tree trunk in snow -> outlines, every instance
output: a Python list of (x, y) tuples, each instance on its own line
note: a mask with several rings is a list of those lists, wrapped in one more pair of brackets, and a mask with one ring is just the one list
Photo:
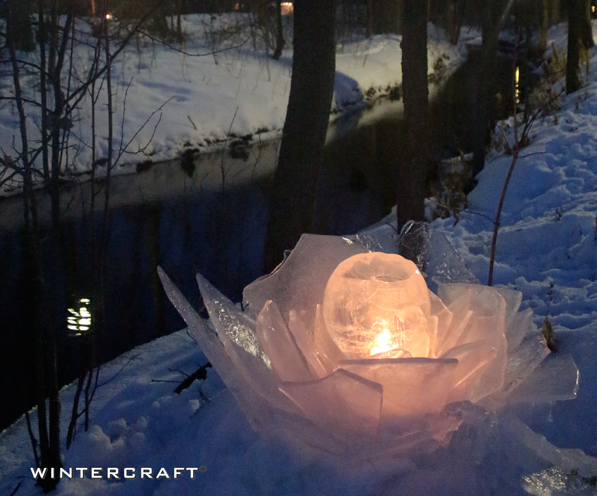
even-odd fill
[(35, 49), (35, 45), (33, 37), (33, 32), (30, 15), (32, 11), (31, 4), (31, 0), (7, 0), (8, 13), (11, 17), (10, 21), (13, 27), (13, 41), (15, 49), (23, 51), (30, 52)]
[(294, 50), (290, 93), (280, 152), (271, 195), (264, 253), (264, 269), (268, 273), (281, 261), (285, 250), (294, 248), (301, 234), (312, 231), (317, 186), (323, 162), (323, 150), (328, 125), (335, 78), (335, 0), (296, 0), (294, 4)]
[(481, 67), (476, 84), (476, 89), (472, 131), (473, 155), (471, 180), (482, 170), (484, 166), (487, 143), (492, 129), (493, 100), (494, 88), (492, 83), (495, 72), (495, 62), (497, 54), (498, 39), (502, 14), (501, 9), (497, 6), (484, 0), (478, 0), (482, 29)]
[(551, 0), (550, 5), (551, 3), (550, 10), (550, 25), (554, 25), (564, 21), (563, 14), (562, 9), (563, 11), (561, 0)]
[(545, 51), (547, 47), (547, 39), (548, 31), (550, 23), (550, 0), (541, 0), (541, 7), (540, 28), (540, 50)]
[(450, 43), (455, 45), (458, 43), (464, 8), (464, 2), (461, 0), (449, 0), (447, 6), (446, 32)]
[(183, 0), (177, 0), (176, 26), (176, 37), (177, 43), (182, 44), (184, 40), (183, 37), (182, 28), (182, 24), (181, 20), (183, 4)]
[[(369, 0), (369, 5), (368, 13), (370, 17), (368, 20), (372, 34), (400, 33), (402, 26), (402, 19), (401, 17), (403, 0)], [(424, 0), (419, 1), (426, 5)]]
[(282, 14), (282, 0), (278, 0), (276, 3), (276, 44), (274, 53), (272, 57), (275, 60), (279, 60), (283, 50), (285, 43), (283, 31)]
[(398, 169), (397, 201), (397, 216), (399, 229), (409, 220), (419, 221), (424, 219), (424, 190), (428, 164), (429, 138), (428, 134), (429, 124), (429, 114), (427, 68), (427, 4), (419, 0), (403, 0), (404, 29), (402, 43), (402, 78), (405, 119), (407, 128), (408, 149)]
[(585, 49), (589, 49), (593, 47), (595, 43), (594, 43), (591, 24), (591, 0), (581, 0), (580, 8), (581, 8), (579, 19), (580, 17), (581, 40)]
[(568, 0), (568, 45), (567, 56), (566, 79), (566, 90), (567, 94), (573, 93), (581, 88), (580, 63), (581, 35), (581, 24), (582, 4), (585, 0)]

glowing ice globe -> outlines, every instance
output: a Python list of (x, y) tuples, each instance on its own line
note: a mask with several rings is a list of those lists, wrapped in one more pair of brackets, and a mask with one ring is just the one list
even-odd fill
[(359, 254), (346, 259), (335, 270), (326, 285), (323, 302), (323, 316), (330, 335), (342, 352), (352, 359), (373, 357), (396, 358), (412, 356), (427, 357), (429, 350), (429, 326), (434, 323), (430, 320), (430, 301), (428, 289), (424, 279), (414, 263), (396, 254), (376, 253)]

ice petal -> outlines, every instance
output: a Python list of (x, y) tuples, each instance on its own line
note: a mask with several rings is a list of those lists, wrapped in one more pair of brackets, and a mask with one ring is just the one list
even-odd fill
[(265, 395), (247, 374), (240, 373), (215, 332), (209, 328), (206, 322), (198, 315), (179, 290), (168, 277), (162, 269), (158, 267), (159, 276), (168, 297), (174, 306), (184, 319), (202, 351), (231, 391), (249, 422), (254, 428), (258, 429), (268, 424), (272, 412), (265, 399)]
[(231, 368), (235, 374), (242, 375), (252, 384), (254, 390), (271, 402), (274, 407), (296, 411), (293, 405), (278, 391), (278, 381), (273, 371), (270, 367), (269, 360), (262, 350), (255, 331), (257, 323), (242, 312), (227, 298), (216, 289), (201, 275), (197, 273), (197, 280), (200, 291), (212, 322), (228, 356), (233, 364)]
[(506, 326), (509, 327), (512, 323), (514, 319), (517, 314), (522, 301), (522, 293), (519, 291), (506, 288), (494, 288), (504, 299), (506, 303)]
[(429, 291), (430, 302), (431, 306), (431, 315), (437, 318), (437, 326), (434, 334), (430, 335), (430, 346), (429, 357), (437, 357), (437, 352), (440, 342), (443, 342), (450, 327), (453, 317), (452, 313), (444, 304), (440, 298), (436, 296), (433, 292)]
[(550, 352), (546, 345), (545, 340), (541, 334), (538, 333), (534, 335), (527, 336), (517, 350), (509, 356), (504, 387), (504, 395), (508, 395), (519, 386), (544, 359)]
[[(507, 357), (507, 344), (505, 334), (505, 323), (506, 303), (504, 299), (494, 288), (478, 285), (457, 284), (441, 286), (439, 290), (440, 295), (444, 295), (447, 300), (452, 302), (449, 308), (454, 312), (453, 324), (444, 342), (438, 352), (441, 357), (451, 348), (477, 341), (487, 341), (487, 350), (494, 349), (490, 353), (495, 353), (495, 357), (491, 360), (486, 360), (487, 354), (480, 356), (480, 360), (485, 361), (485, 365), (476, 370), (467, 381), (470, 386), (466, 391), (466, 399), (473, 402), (477, 402), (483, 398), (503, 389)], [(468, 316), (468, 323), (464, 317), (459, 323), (458, 315), (463, 313), (467, 308), (472, 313)], [(468, 306), (463, 305), (468, 301)]]
[(325, 287), (329, 278), (338, 265), (345, 259), (357, 254), (368, 251), (359, 244), (341, 237), (303, 234), (286, 260), (271, 274), (257, 280), (246, 287), (243, 293), (244, 300), (248, 303), (248, 308), (256, 315), (263, 307), (266, 301), (271, 300), (275, 301), (284, 319), (289, 315), (290, 310), (306, 310), (306, 315), (302, 317), (306, 327), (310, 329), (315, 319), (315, 310), (317, 305), (322, 303)]
[(313, 379), (308, 365), (293, 339), (275, 303), (269, 300), (263, 308), (257, 318), (257, 334), (265, 352), (270, 359), (275, 372), (282, 381), (307, 381)]
[(454, 380), (454, 388), (450, 393), (448, 397), (448, 402), (462, 401), (467, 400), (471, 401), (472, 394), (475, 390), (474, 384), (478, 379), (475, 373), (488, 363), (496, 358), (497, 352), (489, 340), (481, 340), (475, 342), (464, 344), (451, 349), (441, 356), (441, 358), (454, 358), (458, 360), (458, 366), (456, 369)]
[(384, 389), (384, 398), (382, 412), (383, 418), (395, 418), (439, 411), (443, 408), (449, 391), (453, 383), (454, 372), (459, 361), (451, 359), (408, 358), (401, 359), (375, 359), (347, 360), (339, 363), (339, 368), (353, 373), (372, 381), (382, 384)]
[(335, 371), (339, 361), (346, 358), (344, 354), (340, 351), (327, 332), (323, 318), (321, 309), (321, 305), (317, 305), (315, 314), (316, 316), (313, 325), (313, 331), (309, 331), (299, 314), (292, 309), (289, 313), (289, 328), (295, 339), (298, 346), (317, 377), (323, 378)]
[(438, 326), (437, 345), (436, 355), (441, 355), (451, 348), (457, 345), (458, 340), (466, 328), (472, 315), (472, 311), (470, 309), (471, 301), (473, 297), (473, 290), (467, 290), (459, 295), (457, 299), (449, 304), (448, 310), (451, 314), (450, 325), (440, 330)]
[(345, 370), (338, 370), (325, 378), (314, 381), (298, 383), (282, 383), (279, 389), (298, 405), (307, 417), (316, 424), (322, 427), (338, 431), (346, 436), (369, 437), (376, 437), (380, 416), (383, 394), (383, 389), (381, 385), (358, 376)]
[(517, 312), (511, 323), (507, 324), (506, 335), (508, 343), (508, 352), (511, 353), (519, 347), (531, 325), (533, 320), (533, 309), (529, 308), (521, 312)]
[(522, 384), (512, 391), (508, 398), (508, 402), (549, 402), (559, 400), (569, 400), (575, 398), (578, 390), (579, 371), (573, 359), (570, 355), (553, 355), (545, 360), (534, 370)]

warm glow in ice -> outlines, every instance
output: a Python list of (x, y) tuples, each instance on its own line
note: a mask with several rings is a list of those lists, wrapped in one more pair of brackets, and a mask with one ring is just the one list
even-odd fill
[(331, 337), (343, 353), (354, 359), (364, 358), (393, 350), (403, 350), (414, 356), (427, 357), (429, 350), (428, 332), (430, 312), (430, 302), (426, 283), (414, 263), (398, 255), (379, 253), (364, 253), (348, 258), (338, 266), (328, 281), (324, 295), (323, 316)]
[(383, 353), (392, 350), (392, 345), (391, 347), (392, 339), (391, 341), (392, 336), (390, 330), (385, 328), (374, 338), (374, 347), (370, 350), (370, 355), (375, 355), (379, 353)]

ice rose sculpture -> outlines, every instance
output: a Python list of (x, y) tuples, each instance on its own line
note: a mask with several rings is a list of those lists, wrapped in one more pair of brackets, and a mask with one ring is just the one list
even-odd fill
[(357, 242), (340, 237), (304, 235), (285, 261), (271, 274), (251, 283), (244, 291), (244, 311), (233, 304), (200, 275), (196, 276), (213, 328), (200, 318), (161, 269), (160, 273), (167, 294), (194, 333), (200, 347), (234, 395), (252, 426), (263, 433), (278, 432), (334, 454), (362, 459), (428, 452), (448, 443), (452, 432), (458, 429), (470, 404), (494, 411), (512, 403), (574, 398), (577, 389), (578, 371), (572, 359), (564, 356), (541, 366), (549, 352), (541, 335), (532, 324), (532, 310), (519, 311), (521, 292), (465, 283), (441, 284), (436, 294), (428, 290), (424, 277), (414, 263), (396, 254), (370, 252)]

